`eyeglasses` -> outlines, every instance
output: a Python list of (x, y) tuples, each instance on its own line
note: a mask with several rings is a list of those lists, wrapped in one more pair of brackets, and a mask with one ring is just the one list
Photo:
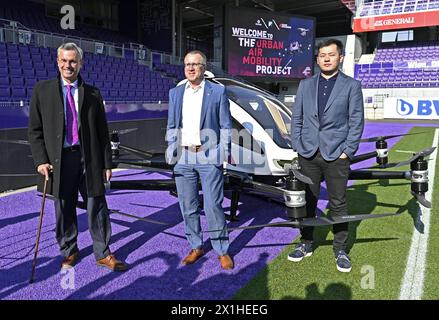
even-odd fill
[(194, 68), (204, 66), (204, 64), (202, 63), (186, 63), (183, 65), (187, 68)]

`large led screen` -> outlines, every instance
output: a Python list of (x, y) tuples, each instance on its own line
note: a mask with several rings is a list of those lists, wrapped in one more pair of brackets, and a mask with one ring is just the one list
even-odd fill
[(228, 8), (226, 15), (225, 32), (225, 55), (227, 72), (232, 75), (256, 78), (283, 80), (302, 78), (311, 76), (314, 58), (315, 24), (315, 19), (310, 17), (285, 15), (278, 13), (240, 8)]

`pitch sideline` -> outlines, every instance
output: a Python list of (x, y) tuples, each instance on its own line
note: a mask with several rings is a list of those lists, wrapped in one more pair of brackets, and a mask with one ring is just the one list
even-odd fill
[[(403, 281), (401, 286), (399, 300), (418, 300), (422, 299), (426, 265), (426, 261), (430, 223), (430, 214), (432, 210), (419, 205), (418, 217), (418, 221), (415, 223), (419, 223), (421, 218), (424, 225), (424, 233), (420, 233), (415, 226), (413, 233), (410, 249)], [(429, 161), (428, 167), (428, 171), (431, 178), (429, 180), (429, 189), (426, 194), (426, 199), (432, 202), (432, 196), (435, 174), (435, 169), (437, 158), (437, 149), (431, 154), (431, 158), (436, 161)], [(439, 129), (436, 129), (433, 141), (432, 147), (438, 146)]]

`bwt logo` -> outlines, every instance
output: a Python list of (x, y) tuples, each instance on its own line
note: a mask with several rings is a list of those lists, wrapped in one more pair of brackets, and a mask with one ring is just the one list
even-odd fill
[(439, 116), (439, 100), (418, 100), (416, 106), (402, 99), (397, 99), (397, 113), (402, 116), (407, 116), (413, 114), (420, 116), (429, 116), (434, 113)]

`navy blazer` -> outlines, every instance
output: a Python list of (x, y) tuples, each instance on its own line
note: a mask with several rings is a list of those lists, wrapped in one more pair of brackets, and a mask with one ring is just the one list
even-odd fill
[(321, 120), (319, 120), (318, 113), (318, 81), (320, 73), (300, 82), (292, 112), (292, 120), (291, 125), (293, 149), (298, 152), (301, 156), (308, 158), (314, 155), (318, 148), (324, 160), (331, 161), (336, 160), (344, 152), (351, 160), (358, 148), (364, 125), (364, 108), (362, 91), (360, 82), (350, 77), (339, 71), (335, 84), (324, 110), (323, 115)]
[[(225, 87), (221, 85), (205, 81), (200, 121), (200, 127), (201, 143), (206, 156), (210, 163), (217, 165), (222, 165), (223, 161), (226, 160), (230, 150), (232, 122), (230, 112), (230, 106)], [(168, 163), (173, 164), (178, 160), (178, 152), (181, 141), (182, 114), (183, 98), (184, 93), (187, 82), (185, 82), (169, 91), (169, 99), (168, 118), (166, 136), (166, 140), (168, 143), (168, 148), (166, 154), (166, 159)]]

